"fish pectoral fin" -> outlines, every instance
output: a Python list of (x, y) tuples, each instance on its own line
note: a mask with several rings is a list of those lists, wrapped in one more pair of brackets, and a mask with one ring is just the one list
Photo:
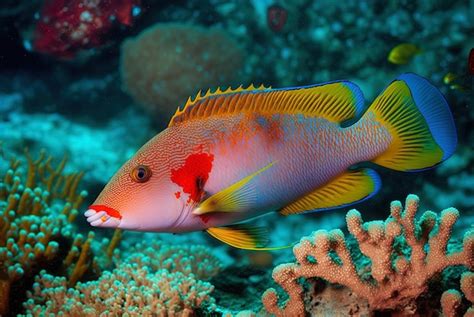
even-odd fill
[(303, 197), (291, 203), (279, 211), (283, 215), (297, 214), (311, 211), (312, 212), (327, 209), (332, 209), (354, 204), (361, 201), (369, 198), (375, 194), (381, 187), (381, 182), (377, 173), (371, 169), (362, 169), (354, 171), (348, 171), (337, 177), (325, 185), (315, 190)]
[(217, 193), (209, 197), (199, 204), (199, 206), (193, 210), (193, 214), (200, 215), (213, 212), (238, 212), (244, 210), (256, 200), (257, 196), (256, 190), (254, 186), (252, 186), (251, 180), (255, 178), (256, 176), (270, 168), (274, 164), (273, 162), (242, 179)]
[(253, 250), (277, 250), (292, 247), (292, 245), (279, 247), (265, 247), (269, 240), (269, 235), (268, 231), (265, 227), (253, 226), (246, 224), (236, 224), (231, 226), (208, 228), (207, 232), (215, 238), (229, 245), (240, 249)]

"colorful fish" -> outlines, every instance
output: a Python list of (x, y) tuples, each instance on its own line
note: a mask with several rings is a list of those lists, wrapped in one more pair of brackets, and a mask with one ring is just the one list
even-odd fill
[(434, 166), (452, 156), (457, 142), (456, 129), (448, 106), (442, 94), (424, 78), (408, 73), (400, 76), (379, 95), (368, 109), (364, 106), (364, 98), (359, 88), (351, 82), (343, 81), (304, 87), (273, 89), (263, 87), (211, 92), (188, 101), (183, 110), (178, 109), (167, 128), (149, 141), (115, 174), (85, 215), (92, 226), (120, 228), (139, 231), (182, 232), (205, 230), (214, 237), (234, 247), (246, 249), (264, 249), (269, 235), (264, 228), (251, 226), (243, 221), (274, 211), (289, 215), (349, 206), (372, 197), (381, 188), (381, 181), (375, 170), (368, 168), (355, 168), (356, 163), (370, 161), (384, 167), (400, 171), (420, 171)]
[(73, 58), (78, 51), (103, 45), (105, 36), (113, 27), (115, 22), (122, 25), (131, 26), (134, 14), (139, 11), (140, 0), (120, 0), (116, 1), (102, 0), (91, 1), (89, 0), (46, 0), (44, 3), (40, 13), (40, 17), (35, 27), (31, 49), (38, 52), (55, 56), (61, 58)]
[(409, 63), (413, 57), (421, 53), (422, 51), (419, 47), (413, 44), (409, 43), (403, 43), (394, 47), (389, 53), (388, 57), (388, 61), (394, 64), (401, 65)]

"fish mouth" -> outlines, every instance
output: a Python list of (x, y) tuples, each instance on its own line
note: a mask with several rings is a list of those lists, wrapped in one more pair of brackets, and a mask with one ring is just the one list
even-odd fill
[(107, 206), (101, 205), (91, 205), (84, 215), (91, 226), (97, 227), (101, 227), (116, 228), (120, 225), (122, 217), (120, 213), (116, 210)]

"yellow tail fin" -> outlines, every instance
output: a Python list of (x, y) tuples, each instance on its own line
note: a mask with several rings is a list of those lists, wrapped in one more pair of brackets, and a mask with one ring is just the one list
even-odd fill
[(448, 104), (440, 92), (425, 79), (415, 74), (408, 73), (400, 76), (388, 86), (382, 94), (378, 96), (368, 110), (365, 116), (371, 115), (388, 129), (392, 137), (391, 145), (386, 151), (374, 159), (373, 162), (388, 168), (403, 171), (415, 171), (429, 168), (436, 165), (450, 157), (455, 150), (457, 141), (456, 131), (451, 113)]

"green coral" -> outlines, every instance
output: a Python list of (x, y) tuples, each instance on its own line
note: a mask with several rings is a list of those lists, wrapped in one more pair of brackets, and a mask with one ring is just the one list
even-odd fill
[[(11, 292), (15, 291), (24, 286), (21, 280), (33, 276), (42, 269), (58, 270), (62, 268), (73, 267), (72, 273), (77, 275), (71, 277), (77, 280), (78, 271), (73, 269), (81, 253), (89, 259), (89, 253), (84, 251), (81, 242), (81, 236), (76, 235), (71, 224), (75, 219), (78, 213), (77, 209), (88, 193), (78, 190), (78, 185), (83, 173), (64, 173), (66, 158), (57, 165), (53, 166), (51, 157), (47, 157), (43, 151), (35, 161), (26, 151), (27, 169), (23, 168), (20, 160), (12, 159), (9, 167), (0, 183), (0, 314), (6, 314), (9, 310), (9, 303), (12, 299)], [(70, 258), (67, 263), (62, 263), (65, 255)], [(73, 254), (76, 248), (78, 252), (77, 257)], [(68, 250), (72, 245), (74, 249)]]

